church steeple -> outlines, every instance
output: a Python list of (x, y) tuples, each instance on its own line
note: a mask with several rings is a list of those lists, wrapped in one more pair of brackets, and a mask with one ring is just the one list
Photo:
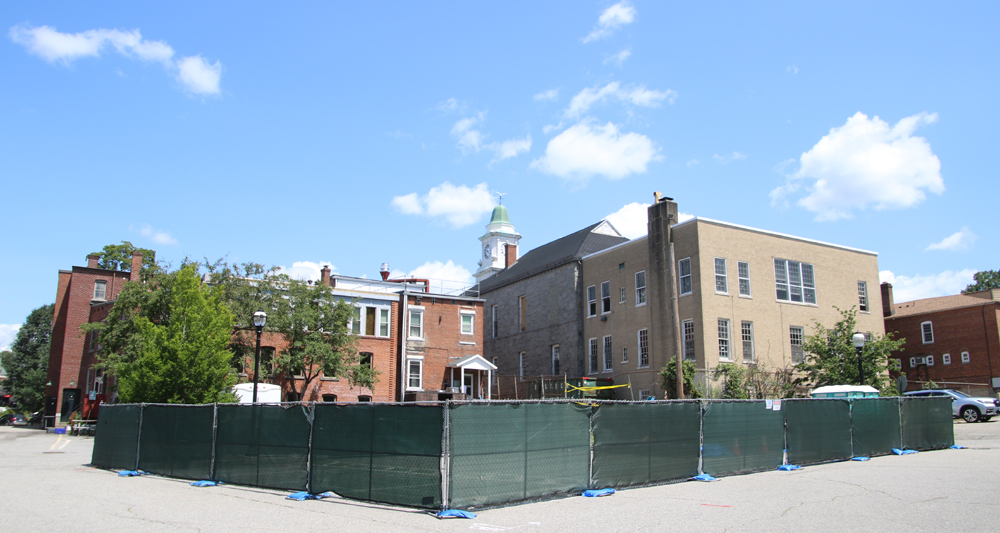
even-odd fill
[(496, 273), (506, 268), (506, 245), (511, 244), (516, 246), (521, 237), (516, 231), (510, 221), (507, 209), (504, 205), (499, 204), (493, 210), (490, 222), (486, 225), (487, 232), (479, 238), (482, 244), (482, 254), (479, 263), (480, 268), (475, 274), (477, 282), (481, 282)]

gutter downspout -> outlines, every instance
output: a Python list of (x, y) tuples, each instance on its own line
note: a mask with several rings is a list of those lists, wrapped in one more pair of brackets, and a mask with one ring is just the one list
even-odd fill
[(400, 336), (399, 357), (400, 363), (399, 386), (399, 402), (403, 402), (405, 398), (406, 382), (406, 351), (406, 341), (408, 330), (408, 291), (404, 282), (402, 294), (402, 315), (400, 319), (401, 328), (400, 329)]

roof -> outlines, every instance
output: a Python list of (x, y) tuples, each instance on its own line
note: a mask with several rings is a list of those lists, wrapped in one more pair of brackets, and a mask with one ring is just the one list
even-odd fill
[(452, 361), (447, 364), (447, 368), (470, 368), (476, 370), (486, 370), (495, 371), (497, 367), (478, 354), (471, 355)]
[(570, 262), (579, 260), (584, 256), (629, 241), (603, 220), (571, 234), (550, 242), (532, 250), (521, 257), (510, 267), (483, 281), (480, 285), (480, 294), (494, 290), (514, 282), (552, 269)]
[(988, 295), (959, 294), (939, 297), (929, 298), (893, 304), (893, 315), (884, 318), (890, 319), (955, 309), (980, 306), (998, 303)]
[(510, 222), (507, 210), (501, 203), (495, 207), (492, 213), (490, 224), (503, 223), (510, 224)]

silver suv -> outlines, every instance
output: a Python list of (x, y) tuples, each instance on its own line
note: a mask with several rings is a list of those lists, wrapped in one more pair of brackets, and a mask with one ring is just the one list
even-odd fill
[(988, 397), (973, 398), (963, 393), (949, 389), (935, 389), (906, 392), (904, 396), (917, 397), (952, 397), (953, 418), (961, 417), (967, 422), (987, 421), (998, 414), (1000, 407), (1000, 400)]

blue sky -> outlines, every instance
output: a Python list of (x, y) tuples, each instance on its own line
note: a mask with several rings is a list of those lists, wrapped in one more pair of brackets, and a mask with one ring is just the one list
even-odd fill
[(799, 3), (678, 3), (631, 1), (317, 3), (199, 2), (8, 3), (0, 16), (0, 173), (5, 194), (0, 269), (0, 348), (32, 309), (54, 301), (57, 271), (86, 263), (85, 255), (122, 239), (157, 250), (157, 258), (177, 264), (186, 256), (281, 265), (294, 275), (315, 279), (323, 263), (344, 275), (376, 277), (382, 261), (399, 273), (462, 281), (477, 269), (480, 237), (499, 192), (522, 239), (521, 253), (607, 217), (631, 237), (642, 231), (645, 205), (656, 189), (676, 199), (685, 213), (876, 251), (884, 278), (895, 282), (897, 301), (958, 292), (977, 270), (998, 269), (997, 243), (989, 227), (995, 212), (998, 123), (997, 3), (844, 2), (821, 6)]

